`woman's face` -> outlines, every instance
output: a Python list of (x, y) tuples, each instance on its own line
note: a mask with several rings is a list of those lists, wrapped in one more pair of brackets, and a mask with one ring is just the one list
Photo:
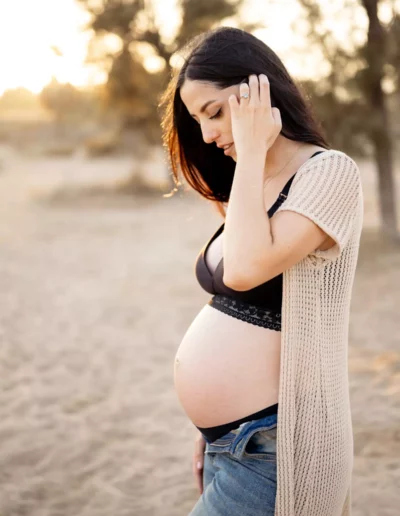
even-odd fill
[[(218, 89), (211, 83), (190, 80), (186, 80), (180, 89), (181, 99), (190, 114), (200, 126), (204, 143), (214, 143), (222, 149), (220, 150), (236, 161), (236, 152), (233, 140), (231, 122), (230, 109), (228, 99), (231, 94), (235, 94), (238, 98), (240, 93), (239, 85), (234, 85), (224, 89)], [(222, 147), (228, 144), (232, 144), (225, 152)]]

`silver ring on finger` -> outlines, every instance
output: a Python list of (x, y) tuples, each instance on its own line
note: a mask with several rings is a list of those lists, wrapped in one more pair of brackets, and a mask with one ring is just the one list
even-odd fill
[(247, 99), (249, 98), (250, 91), (249, 90), (249, 86), (245, 83), (241, 83), (240, 86), (240, 98)]

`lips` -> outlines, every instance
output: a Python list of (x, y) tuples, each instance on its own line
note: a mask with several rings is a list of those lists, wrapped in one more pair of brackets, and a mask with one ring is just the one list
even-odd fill
[(228, 147), (224, 149), (224, 153), (226, 154), (231, 148), (233, 145), (233, 141)]

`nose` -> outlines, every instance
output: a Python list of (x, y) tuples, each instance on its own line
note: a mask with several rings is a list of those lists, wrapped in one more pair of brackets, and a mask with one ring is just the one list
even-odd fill
[(211, 143), (217, 139), (219, 135), (219, 134), (218, 130), (214, 127), (210, 127), (202, 126), (201, 128), (203, 139), (205, 143)]

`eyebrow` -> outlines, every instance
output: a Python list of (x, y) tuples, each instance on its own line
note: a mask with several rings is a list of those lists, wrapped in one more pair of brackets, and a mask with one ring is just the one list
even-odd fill
[[(200, 109), (200, 113), (204, 113), (204, 112), (208, 106), (212, 103), (216, 102), (218, 100), (216, 99), (212, 99), (214, 100), (210, 100), (205, 103)], [(192, 117), (196, 116), (192, 114), (191, 114)]]

